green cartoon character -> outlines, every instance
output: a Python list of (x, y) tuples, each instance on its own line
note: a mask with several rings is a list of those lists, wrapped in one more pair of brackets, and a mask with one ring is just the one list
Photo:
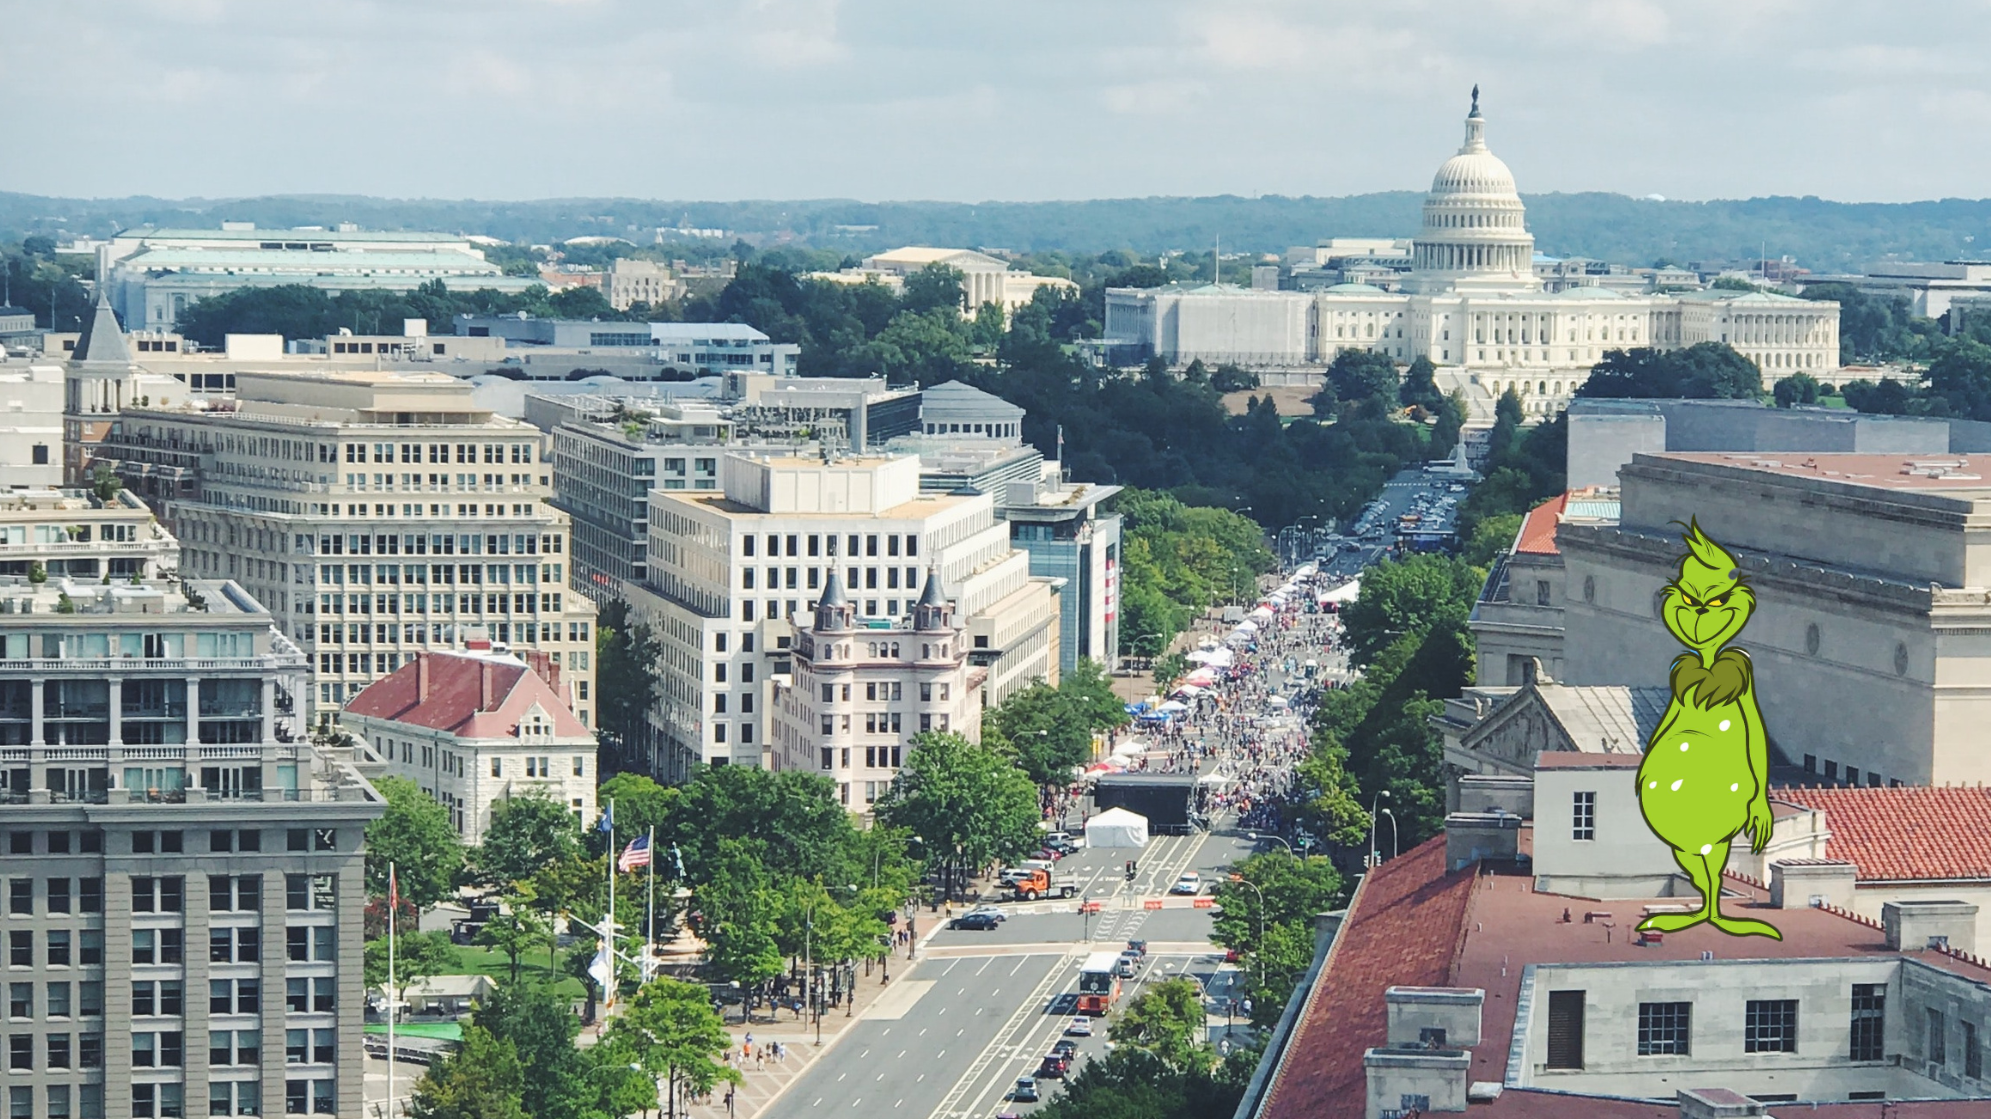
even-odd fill
[(1753, 851), (1761, 852), (1771, 836), (1772, 816), (1767, 795), (1767, 738), (1755, 695), (1752, 662), (1741, 648), (1723, 646), (1738, 636), (1754, 611), (1755, 599), (1731, 555), (1692, 523), (1683, 537), (1688, 550), (1680, 559), (1678, 576), (1664, 588), (1663, 624), (1689, 650), (1675, 659), (1670, 670), (1671, 700), (1647, 747), (1637, 776), (1641, 810), (1652, 832), (1667, 844), (1703, 899), (1698, 912), (1654, 914), (1637, 928), (1672, 932), (1706, 922), (1731, 935), (1760, 935), (1781, 939), (1778, 929), (1760, 920), (1723, 916), (1718, 907), (1722, 880), (1732, 841), (1746, 831)]

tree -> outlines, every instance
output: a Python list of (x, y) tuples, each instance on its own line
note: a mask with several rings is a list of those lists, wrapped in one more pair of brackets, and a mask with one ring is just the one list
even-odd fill
[(1525, 517), (1519, 513), (1502, 513), (1480, 520), (1474, 527), (1470, 538), (1461, 552), (1461, 559), (1475, 567), (1488, 567), (1511, 547)]
[(1917, 401), (1914, 393), (1899, 380), (1884, 379), (1877, 383), (1861, 379), (1851, 380), (1842, 386), (1842, 394), (1849, 407), (1866, 414), (1907, 415)]
[[(451, 973), (460, 963), (447, 933), (439, 931), (406, 931), (394, 937), (393, 970), (395, 989), (389, 993), (395, 1002), (403, 1002), (408, 989), (428, 977)], [(389, 945), (386, 937), (365, 942), (363, 965), (364, 980), (369, 988), (387, 986), (389, 975)]]
[(580, 856), (579, 825), (568, 808), (537, 790), (499, 801), (493, 808), (493, 818), (471, 860), (479, 877), (490, 885), (512, 883), (527, 879), (554, 864)]
[(1109, 1026), (1109, 1036), (1115, 1044), (1137, 1046), (1153, 1053), (1172, 1068), (1185, 1071), (1196, 1066), (1209, 1067), (1212, 1057), (1204, 1040), (1206, 1018), (1202, 989), (1189, 977), (1177, 977), (1149, 985), (1141, 994), (1130, 1002), (1119, 1019)]
[(1821, 385), (1815, 378), (1806, 373), (1797, 373), (1779, 379), (1773, 386), (1773, 398), (1778, 408), (1789, 408), (1799, 404), (1815, 404), (1819, 400)]
[(1351, 658), (1358, 664), (1368, 664), (1385, 647), (1405, 634), (1420, 636), (1442, 620), (1464, 619), (1479, 592), (1484, 573), (1456, 559), (1434, 555), (1417, 555), (1400, 562), (1381, 562), (1364, 572), (1361, 597), (1342, 612)]
[(1431, 429), (1429, 458), (1440, 459), (1450, 456), (1457, 446), (1462, 431), (1469, 414), (1467, 402), (1461, 392), (1455, 391), (1443, 399), (1441, 406), (1437, 410), (1436, 421)]
[(1929, 366), (1925, 375), (1928, 397), (1942, 402), (1941, 412), (1980, 421), (1991, 419), (1991, 347), (1966, 337), (1952, 340), (1943, 345)]
[(464, 1029), (461, 1046), (427, 1071), (415, 1085), (408, 1108), (413, 1119), (533, 1119), (520, 1103), (525, 1080), (524, 1069), (512, 1044), (493, 1038), (490, 1033), (474, 1024)]
[(1166, 693), (1174, 682), (1189, 674), (1191, 663), (1183, 653), (1175, 652), (1161, 657), (1153, 664), (1152, 675), (1155, 688), (1158, 693)]
[(1062, 675), (1057, 690), (1068, 702), (1072, 712), (1090, 731), (1104, 731), (1125, 725), (1130, 721), (1125, 702), (1114, 692), (1111, 678), (1100, 662), (1081, 656), (1072, 669)]
[(1218, 366), (1210, 375), (1210, 386), (1214, 391), (1225, 394), (1258, 389), (1261, 385), (1261, 378), (1257, 373), (1245, 370), (1236, 365), (1226, 363)]
[(1052, 1101), (1033, 1114), (1041, 1119), (1203, 1119), (1235, 1113), (1256, 1067), (1256, 1053), (1240, 1048), (1215, 1067), (1174, 1068), (1150, 1050), (1134, 1046), (1117, 1046), (1102, 1057), (1087, 1061)]
[(505, 910), (491, 917), (476, 934), (475, 943), (498, 951), (506, 956), (510, 966), (510, 978), (514, 984), (520, 980), (521, 959), (534, 948), (551, 943), (551, 926), (520, 899), (508, 904)]
[(1386, 410), (1395, 409), (1399, 400), (1399, 380), (1394, 361), (1380, 351), (1357, 349), (1344, 349), (1338, 353), (1328, 369), (1326, 378), (1336, 400), (1344, 404), (1375, 400)]
[(384, 897), (388, 892), (389, 865), (393, 865), (400, 895), (423, 911), (452, 894), (456, 877), (466, 856), (447, 809), (406, 778), (384, 776), (373, 781), (387, 805), (382, 815), (368, 824), (365, 830), (367, 888), (370, 894)]
[(1369, 812), (1362, 806), (1360, 785), (1347, 769), (1348, 751), (1334, 734), (1316, 729), (1309, 752), (1295, 764), (1295, 804), (1297, 821), (1305, 830), (1334, 846), (1352, 850), (1363, 844), (1371, 824)]
[(920, 837), (931, 857), (944, 858), (955, 871), (1020, 857), (1032, 849), (1037, 841), (1038, 797), (1030, 779), (1004, 756), (952, 732), (928, 732), (914, 736), (910, 753), (884, 796), (874, 805), (877, 820)]
[(858, 844), (858, 832), (848, 811), (839, 803), (834, 784), (817, 774), (794, 771), (771, 772), (746, 765), (701, 768), (680, 792), (666, 827), (659, 827), (657, 842), (660, 853), (677, 844), (683, 853), (688, 884), (696, 885), (714, 880), (721, 846), (728, 841), (740, 844), (777, 880), (795, 878), (854, 881), (857, 874), (852, 855)]
[(512, 1049), (523, 1067), (533, 1072), (520, 1088), (521, 1105), (532, 1119), (588, 1119), (589, 1069), (575, 1043), (580, 1024), (549, 985), (504, 984), (477, 1005), (472, 1017), (472, 1028), (487, 1032), (494, 1040)]
[[(625, 847), (630, 840), (648, 834), (653, 828), (661, 836), (670, 836), (673, 817), (683, 792), (682, 788), (662, 786), (647, 775), (626, 772), (617, 774), (601, 783), (597, 791), (597, 802), (605, 805), (613, 803), (617, 845)], [(661, 859), (656, 868), (659, 877), (668, 878), (676, 872), (666, 850), (653, 852), (653, 857)], [(597, 829), (588, 832), (589, 848), (607, 852), (605, 835)]]
[(598, 714), (598, 728), (626, 758), (646, 739), (647, 715), (659, 696), (656, 667), (662, 659), (662, 650), (648, 626), (635, 620), (624, 601), (618, 598), (604, 605), (598, 617), (596, 630)]
[(1427, 414), (1438, 415), (1443, 414), (1446, 398), (1435, 383), (1436, 365), (1425, 355), (1419, 355), (1409, 365), (1399, 392), (1403, 405), (1421, 407)]
[(1578, 391), (1579, 397), (1616, 398), (1757, 399), (1762, 395), (1762, 372), (1756, 365), (1723, 342), (1702, 342), (1680, 350), (1663, 351), (1647, 348), (1607, 351)]
[(965, 274), (959, 270), (941, 263), (931, 263), (905, 278), (901, 302), (904, 309), (916, 314), (937, 309), (952, 312), (958, 317), (965, 304)]
[(1038, 787), (1070, 784), (1074, 770), (1091, 758), (1090, 722), (1061, 688), (1052, 688), (1041, 680), (1014, 694), (999, 707), (991, 712), (984, 732), (991, 731), (1013, 751), (1021, 769)]
[(745, 844), (737, 840), (721, 839), (710, 878), (695, 887), (693, 927), (708, 944), (707, 962), (720, 975), (750, 990), (781, 972), (782, 957), (775, 940), (780, 901), (768, 871)]
[(737, 1084), (743, 1081), (741, 1072), (721, 1060), (732, 1042), (703, 987), (665, 977), (652, 980), (634, 994), (625, 1010), (610, 1027), (610, 1038), (625, 1045), (647, 1074), (664, 1077), (674, 1100), (679, 1089), (702, 1095), (721, 1082)]

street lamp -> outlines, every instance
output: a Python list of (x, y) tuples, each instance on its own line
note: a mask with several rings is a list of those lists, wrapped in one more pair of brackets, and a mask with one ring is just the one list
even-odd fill
[[(1365, 869), (1372, 869), (1380, 863), (1379, 854), (1376, 848), (1376, 822), (1378, 815), (1380, 800), (1392, 796), (1388, 790), (1379, 790), (1372, 800), (1372, 809), (1371, 813), (1372, 821)], [(1392, 818), (1394, 828), (1394, 817)]]
[(1267, 833), (1247, 832), (1246, 837), (1254, 841), (1269, 840), (1278, 843), (1286, 848), (1289, 853), (1297, 857), (1297, 853), (1291, 844), (1281, 837)]
[(1398, 821), (1389, 807), (1382, 807), (1381, 813), (1389, 817), (1392, 824), (1392, 859), (1398, 856)]
[(1259, 931), (1257, 950), (1254, 954), (1258, 957), (1261, 987), (1265, 985), (1264, 973), (1265, 921), (1266, 903), (1261, 889), (1236, 872), (1228, 875), (1231, 882), (1251, 888), (1258, 897), (1259, 901), (1258, 921)]

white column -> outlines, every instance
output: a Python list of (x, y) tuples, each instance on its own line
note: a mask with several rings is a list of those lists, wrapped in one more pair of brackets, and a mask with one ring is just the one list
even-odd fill
[(31, 745), (37, 747), (45, 745), (45, 678), (31, 678)]
[(199, 741), (199, 725), (200, 677), (187, 677), (186, 684), (186, 743), (191, 754)]
[(266, 676), (261, 682), (262, 687), (261, 702), (262, 726), (262, 742), (266, 744), (274, 741), (275, 706), (275, 695), (276, 687), (274, 678)]
[(109, 742), (110, 746), (122, 746), (124, 742), (122, 735), (122, 713), (121, 678), (113, 677), (108, 679)]

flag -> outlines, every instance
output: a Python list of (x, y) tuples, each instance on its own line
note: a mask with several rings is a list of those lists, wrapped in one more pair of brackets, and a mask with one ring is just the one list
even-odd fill
[(605, 806), (596, 829), (605, 835), (612, 835), (614, 825), (613, 818), (613, 800)]
[(651, 862), (651, 852), (648, 835), (638, 837), (630, 842), (622, 853), (618, 861), (618, 870), (625, 873), (637, 868), (649, 866)]
[(399, 902), (398, 883), (395, 867), (390, 863), (390, 875), (388, 897), (390, 913), (398, 909)]
[(685, 870), (681, 851), (676, 843), (673, 843), (671, 849), (675, 863), (676, 877), (681, 881), (685, 876)]
[(612, 1001), (615, 974), (609, 939), (604, 937), (598, 952), (588, 967), (588, 973)]

